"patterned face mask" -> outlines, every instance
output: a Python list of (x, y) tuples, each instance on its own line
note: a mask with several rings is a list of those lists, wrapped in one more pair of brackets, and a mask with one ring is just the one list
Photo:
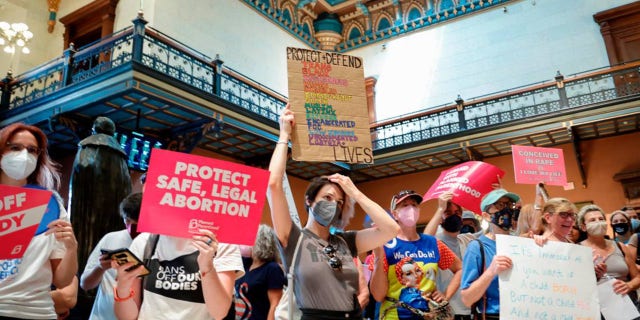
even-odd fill
[(502, 230), (509, 231), (512, 227), (512, 221), (513, 211), (510, 207), (506, 207), (501, 210), (497, 212), (493, 213), (491, 222), (502, 229)]

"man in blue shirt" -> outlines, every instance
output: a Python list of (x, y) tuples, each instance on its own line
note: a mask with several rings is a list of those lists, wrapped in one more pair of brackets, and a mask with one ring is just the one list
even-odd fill
[(470, 242), (464, 255), (461, 285), (461, 297), (464, 304), (470, 307), (477, 302), (476, 307), (478, 313), (485, 313), (487, 319), (499, 319), (500, 307), (498, 274), (512, 268), (512, 261), (508, 256), (496, 255), (496, 247), (495, 234), (509, 235), (513, 228), (512, 219), (516, 212), (516, 204), (520, 199), (518, 195), (510, 193), (503, 189), (498, 189), (490, 192), (481, 200), (481, 209), (485, 220), (490, 222), (489, 231), (477, 240)]

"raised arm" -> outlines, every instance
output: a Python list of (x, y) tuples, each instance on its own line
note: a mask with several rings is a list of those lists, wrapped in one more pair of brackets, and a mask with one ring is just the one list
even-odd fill
[(539, 211), (541, 211), (544, 204), (548, 199), (549, 198), (548, 193), (545, 187), (544, 182), (539, 182), (536, 186), (536, 193), (534, 201), (534, 210)]
[(280, 128), (279, 140), (276, 144), (270, 163), (269, 168), (270, 174), (268, 186), (271, 196), (271, 201), (269, 202), (273, 226), (279, 241), (284, 247), (288, 242), (289, 233), (293, 222), (289, 214), (289, 208), (283, 186), (283, 181), (285, 172), (288, 153), (288, 144), (294, 123), (294, 115), (288, 103), (281, 115), (279, 120)]
[(78, 267), (77, 253), (78, 243), (76, 239), (70, 222), (63, 219), (58, 219), (48, 224), (48, 229), (45, 234), (54, 234), (56, 239), (64, 244), (65, 250), (64, 256), (60, 259), (50, 259), (53, 275), (52, 282), (56, 287), (61, 288), (68, 286), (72, 281), (77, 273)]
[(385, 299), (388, 289), (388, 281), (387, 277), (386, 270), (384, 270), (384, 262), (386, 259), (384, 249), (381, 247), (379, 247), (374, 250), (374, 269), (370, 281), (370, 291), (375, 300), (382, 303)]
[(482, 298), (494, 278), (500, 273), (511, 268), (512, 266), (512, 262), (510, 258), (506, 256), (494, 256), (490, 265), (468, 288), (461, 290), (461, 300), (467, 307), (471, 307), (475, 302)]
[(435, 235), (437, 231), (438, 225), (440, 225), (444, 217), (444, 212), (446, 209), (449, 201), (451, 201), (453, 197), (453, 192), (446, 192), (441, 194), (438, 198), (438, 207), (436, 211), (425, 228), (423, 234), (431, 235)]
[(399, 226), (386, 212), (382, 207), (373, 201), (358, 189), (355, 186), (350, 178), (339, 174), (335, 174), (328, 177), (329, 181), (339, 184), (348, 196), (360, 205), (360, 206), (371, 218), (375, 225), (374, 227), (368, 228), (357, 232), (356, 241), (356, 246), (359, 253), (366, 252), (382, 245), (396, 236), (400, 230)]

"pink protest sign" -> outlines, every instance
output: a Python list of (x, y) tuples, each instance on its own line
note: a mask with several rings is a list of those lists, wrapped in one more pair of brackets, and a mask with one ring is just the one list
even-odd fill
[(0, 259), (17, 259), (23, 256), (43, 217), (52, 194), (50, 191), (35, 189), (1, 185), (0, 190), (0, 244)]
[(493, 189), (492, 184), (499, 182), (498, 177), (504, 177), (504, 171), (490, 164), (478, 161), (469, 161), (458, 165), (448, 170), (443, 171), (423, 197), (424, 201), (437, 198), (443, 193), (450, 191), (454, 194), (452, 201), (469, 210), (481, 214), (480, 205), (482, 197)]
[(544, 182), (548, 185), (566, 186), (567, 182), (566, 172), (563, 153), (562, 149), (512, 145), (512, 154), (514, 166), (515, 182), (521, 184), (536, 184), (540, 182)]
[(199, 229), (207, 229), (215, 233), (219, 242), (249, 245), (253, 245), (262, 214), (269, 174), (266, 170), (215, 159), (158, 149), (153, 149), (151, 156), (138, 224), (138, 231), (188, 238), (197, 233)]

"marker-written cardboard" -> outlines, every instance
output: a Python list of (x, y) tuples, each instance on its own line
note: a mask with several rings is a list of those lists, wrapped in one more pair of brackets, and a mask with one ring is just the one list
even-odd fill
[(336, 53), (287, 47), (288, 82), (289, 100), (296, 124), (292, 133), (292, 155), (295, 160), (304, 161), (323, 161), (373, 164), (373, 156), (370, 129), (370, 124), (364, 80), (363, 60), (357, 57)]

